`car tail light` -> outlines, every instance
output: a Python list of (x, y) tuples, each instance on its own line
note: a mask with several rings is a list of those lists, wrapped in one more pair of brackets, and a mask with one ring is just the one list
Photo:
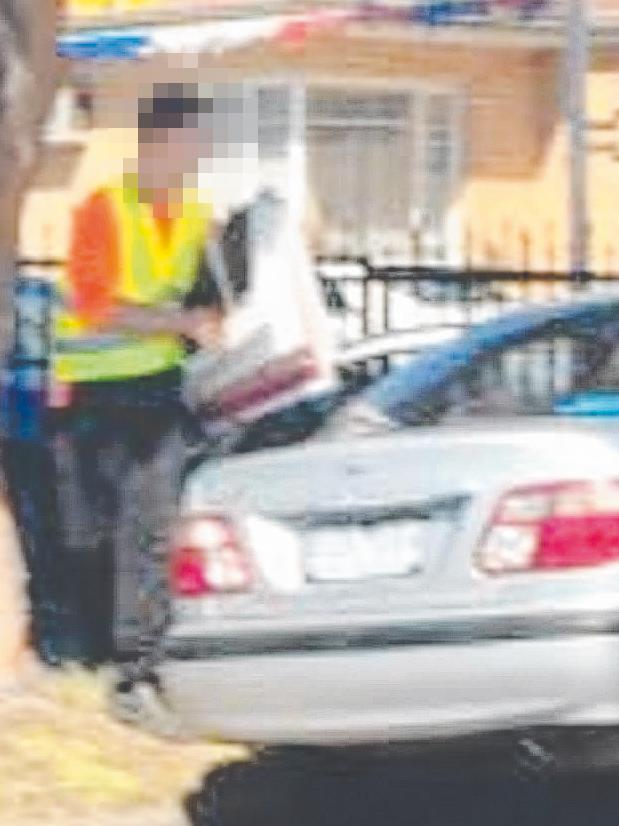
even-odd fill
[(544, 570), (552, 570), (594, 566), (619, 560), (619, 482), (584, 481), (549, 484), (513, 489), (502, 498), (487, 529), (476, 557), (477, 567), (489, 574)]
[(193, 597), (215, 594), (240, 592), (248, 590), (252, 583), (252, 569), (248, 555), (240, 539), (233, 523), (221, 517), (208, 515), (193, 518), (182, 525), (174, 538), (170, 560), (170, 579), (172, 591), (176, 596)]

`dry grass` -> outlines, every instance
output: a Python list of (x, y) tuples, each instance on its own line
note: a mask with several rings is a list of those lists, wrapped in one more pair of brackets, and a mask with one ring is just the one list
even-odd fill
[[(180, 821), (172, 815), (180, 799), (211, 767), (243, 756), (240, 749), (201, 742), (188, 744), (164, 741), (116, 722), (105, 712), (105, 679), (78, 671), (70, 671), (59, 675), (39, 674), (26, 688), (0, 697), (0, 823), (4, 826), (24, 826), (36, 823), (89, 826), (151, 823), (155, 826), (175, 826)], [(150, 815), (139, 815), (147, 809)], [(134, 810), (136, 819), (129, 817)]]

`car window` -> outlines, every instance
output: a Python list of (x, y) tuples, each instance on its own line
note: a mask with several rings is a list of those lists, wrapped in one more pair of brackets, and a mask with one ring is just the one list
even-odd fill
[(444, 420), (464, 416), (509, 416), (551, 414), (557, 398), (566, 393), (595, 389), (619, 389), (619, 347), (616, 341), (607, 341), (603, 337), (580, 333), (572, 335), (560, 334), (541, 337), (487, 356), (463, 371), (445, 388), (442, 406)]
[[(245, 431), (234, 448), (235, 452), (253, 451), (300, 442), (317, 437), (332, 438), (343, 432), (349, 434), (366, 430), (377, 433), (390, 427), (445, 422), (471, 417), (507, 417), (551, 414), (558, 398), (571, 392), (595, 389), (619, 389), (619, 324), (613, 328), (583, 329), (540, 334), (520, 344), (487, 353), (455, 374), (445, 385), (416, 399), (409, 409), (398, 407), (398, 415), (394, 419), (385, 409), (361, 398), (361, 389), (354, 382), (333, 397), (305, 402), (274, 415), (267, 416)], [(401, 355), (405, 365), (414, 364), (420, 355)], [(377, 410), (384, 414), (384, 419), (377, 420)], [(390, 364), (392, 373), (398, 365)]]
[(590, 384), (592, 389), (619, 390), (619, 344), (615, 343), (614, 345), (608, 347), (608, 351), (604, 360), (600, 362), (592, 372), (590, 376)]

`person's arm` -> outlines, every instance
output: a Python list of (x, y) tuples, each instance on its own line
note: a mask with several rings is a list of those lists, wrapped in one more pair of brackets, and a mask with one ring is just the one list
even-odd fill
[(175, 306), (154, 308), (120, 304), (111, 309), (104, 320), (98, 326), (101, 330), (147, 334), (173, 334), (191, 339), (201, 348), (210, 348), (218, 346), (222, 337), (222, 314), (217, 307), (198, 307), (191, 309), (183, 309)]
[(75, 313), (90, 325), (101, 322), (114, 304), (120, 273), (120, 251), (118, 247), (116, 228), (108, 200), (102, 193), (94, 193), (74, 213), (72, 232), (67, 268), (67, 276), (70, 287), (70, 296)]

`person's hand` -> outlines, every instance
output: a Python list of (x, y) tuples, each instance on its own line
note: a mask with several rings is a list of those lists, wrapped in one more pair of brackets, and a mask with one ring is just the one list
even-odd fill
[(185, 312), (183, 316), (183, 335), (194, 342), (201, 349), (217, 349), (221, 346), (223, 334), (223, 324), (221, 315), (217, 310), (196, 308)]

